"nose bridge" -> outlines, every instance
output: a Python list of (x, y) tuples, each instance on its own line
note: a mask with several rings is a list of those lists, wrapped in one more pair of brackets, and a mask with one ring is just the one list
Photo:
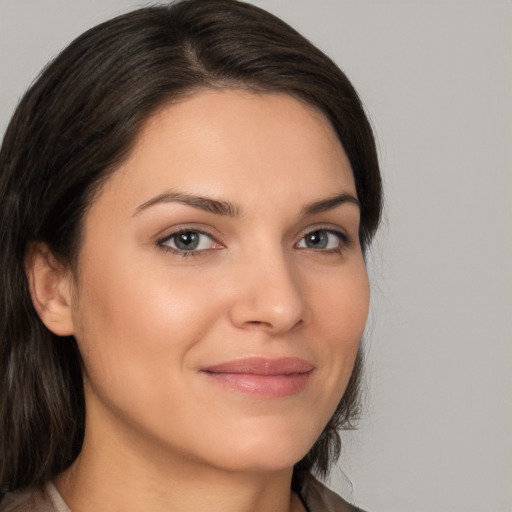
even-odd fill
[(300, 277), (293, 263), (293, 259), (286, 252), (281, 244), (269, 244), (253, 250), (242, 259), (240, 267), (238, 291), (232, 310), (233, 323), (240, 327), (246, 326), (259, 327), (277, 332), (289, 330), (302, 321), (305, 313), (305, 302), (301, 288)]

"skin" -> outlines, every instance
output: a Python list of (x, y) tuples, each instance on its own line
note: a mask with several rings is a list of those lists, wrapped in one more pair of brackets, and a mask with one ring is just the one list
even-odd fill
[[(102, 511), (106, 502), (110, 511), (279, 511), (302, 510), (301, 503), (289, 490), (293, 465), (307, 453), (332, 415), (349, 379), (368, 312), (369, 284), (358, 237), (359, 209), (355, 201), (342, 201), (323, 211), (304, 213), (306, 206), (343, 194), (357, 198), (349, 161), (329, 122), (316, 110), (289, 96), (228, 90), (199, 92), (161, 109), (146, 123), (131, 154), (100, 190), (87, 214), (76, 274), (58, 268), (44, 247), (39, 247), (28, 270), (35, 305), (46, 325), (58, 334), (74, 334), (83, 357), (87, 418), (84, 446), (78, 459), (55, 483), (73, 512)], [(200, 370), (206, 366), (253, 356), (268, 358), (298, 357), (314, 366), (303, 390), (283, 397), (260, 396), (223, 386)], [(236, 215), (219, 214), (160, 195), (171, 193), (205, 197), (228, 202)], [(184, 257), (171, 236), (181, 229), (202, 231), (200, 248)], [(312, 244), (308, 233), (320, 231), (328, 243), (325, 248)]]

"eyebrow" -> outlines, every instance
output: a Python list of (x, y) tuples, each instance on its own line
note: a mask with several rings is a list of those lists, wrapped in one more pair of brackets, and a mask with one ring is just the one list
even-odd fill
[[(242, 209), (238, 206), (228, 201), (215, 199), (188, 193), (175, 192), (171, 191), (159, 195), (145, 202), (137, 207), (133, 215), (134, 216), (156, 204), (177, 202), (198, 209), (221, 216), (238, 217), (242, 216)], [(357, 198), (351, 194), (347, 193), (342, 193), (331, 197), (317, 201), (305, 206), (301, 212), (301, 216), (305, 217), (324, 212), (335, 208), (343, 204), (348, 203), (353, 204), (360, 208), (360, 204)]]
[(343, 204), (347, 203), (356, 205), (359, 209), (361, 208), (359, 200), (353, 195), (348, 193), (342, 193), (333, 196), (329, 198), (317, 201), (305, 206), (302, 211), (302, 216), (304, 217), (309, 216), (327, 211), (335, 208)]
[(241, 216), (241, 211), (239, 207), (228, 201), (214, 199), (187, 193), (175, 192), (170, 191), (159, 195), (151, 199), (137, 207), (133, 215), (135, 216), (144, 210), (154, 205), (162, 203), (171, 203), (175, 202), (218, 215), (233, 217), (237, 217)]

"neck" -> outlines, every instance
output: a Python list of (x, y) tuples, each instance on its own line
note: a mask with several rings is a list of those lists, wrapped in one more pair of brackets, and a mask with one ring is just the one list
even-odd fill
[(136, 464), (127, 462), (124, 471), (118, 471), (117, 465), (114, 461), (98, 460), (92, 465), (88, 464), (82, 456), (72, 467), (57, 477), (55, 483), (64, 500), (73, 512), (91, 512), (107, 508), (112, 512), (138, 512), (149, 509), (153, 512), (189, 512), (206, 509), (210, 512), (296, 512), (304, 510), (297, 496), (291, 493), (291, 475), (277, 473), (267, 474), (229, 474), (223, 475), (213, 471), (184, 471), (180, 474), (170, 471), (165, 474), (152, 472)]
[(71, 467), (56, 478), (54, 483), (72, 512), (93, 512), (107, 508), (112, 512), (138, 512), (145, 509), (154, 512), (190, 512), (200, 510), (211, 512), (297, 512), (305, 510), (297, 496), (291, 492), (291, 480), (293, 468), (271, 471), (246, 470), (242, 471), (220, 469), (176, 454), (169, 454), (163, 449), (137, 439), (128, 439), (126, 433), (118, 429), (111, 435), (104, 431), (100, 433), (87, 429), (81, 454)]

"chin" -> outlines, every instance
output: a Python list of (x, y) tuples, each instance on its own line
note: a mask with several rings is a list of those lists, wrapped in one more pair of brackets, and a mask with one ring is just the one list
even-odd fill
[[(230, 455), (228, 460), (224, 457), (223, 469), (231, 472), (248, 473), (273, 473), (291, 470), (297, 462), (301, 460), (306, 454), (308, 450), (304, 451), (290, 450), (265, 450), (261, 448), (255, 452), (241, 451), (234, 450)], [(219, 465), (220, 460), (216, 460), (216, 465)]]
[(227, 470), (236, 471), (259, 472), (274, 472), (290, 469), (307, 454), (321, 433), (308, 431), (300, 428), (291, 428), (289, 424), (286, 429), (279, 430), (268, 428), (264, 430), (260, 427), (245, 435), (232, 436), (226, 444), (219, 440), (218, 447), (226, 447), (222, 452), (212, 453), (212, 460), (222, 461)]

